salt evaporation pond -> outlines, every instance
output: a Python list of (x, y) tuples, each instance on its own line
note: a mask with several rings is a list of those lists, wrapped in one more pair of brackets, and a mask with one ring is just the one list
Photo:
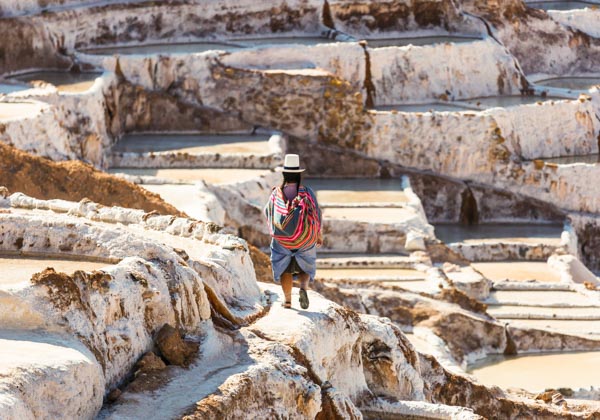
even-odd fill
[(458, 104), (435, 102), (436, 103), (416, 104), (409, 104), (387, 105), (376, 106), (373, 110), (378, 111), (390, 111), (423, 113), (426, 112), (450, 112), (471, 111), (475, 108)]
[(370, 267), (368, 268), (343, 268), (327, 269), (320, 268), (317, 273), (317, 277), (321, 278), (339, 280), (350, 280), (363, 278), (378, 279), (382, 281), (423, 280), (425, 277), (425, 273), (413, 269), (391, 268), (376, 268)]
[(55, 71), (41, 71), (37, 72), (33, 72), (11, 77), (14, 79), (26, 83), (30, 83), (34, 81), (42, 81), (56, 86), (59, 91), (70, 92), (80, 92), (88, 90), (94, 83), (97, 78), (101, 76), (101, 73), (97, 72), (77, 72)]
[(236, 135), (206, 134), (151, 133), (153, 134), (127, 134), (113, 147), (113, 152), (124, 153), (176, 152), (181, 153), (248, 153), (263, 154), (268, 152), (268, 142), (270, 135), (234, 134)]
[(0, 121), (10, 120), (16, 118), (22, 118), (31, 117), (36, 115), (43, 109), (43, 105), (39, 103), (29, 102), (2, 102), (0, 105)]
[(577, 90), (584, 90), (586, 91), (597, 85), (600, 85), (600, 77), (558, 77), (541, 80), (534, 83), (537, 85), (562, 89)]
[(573, 156), (569, 156), (549, 158), (541, 158), (544, 162), (551, 163), (559, 165), (564, 165), (581, 163), (588, 164), (600, 164), (600, 154), (588, 154), (590, 155)]
[(58, 272), (72, 273), (77, 270), (92, 271), (107, 267), (110, 264), (86, 260), (82, 260), (47, 258), (14, 256), (5, 256), (0, 258), (0, 285), (4, 286), (28, 281), (34, 274), (40, 272), (49, 267), (53, 268)]
[(436, 237), (446, 243), (450, 243), (476, 241), (495, 241), (542, 242), (560, 242), (560, 238), (563, 230), (563, 226), (558, 224), (532, 224), (507, 223), (503, 224), (484, 224), (470, 225), (448, 224), (435, 224), (435, 233)]
[(556, 283), (561, 281), (560, 274), (549, 266), (545, 261), (502, 261), (498, 262), (482, 262), (472, 263), (472, 267), (479, 271), (488, 279), (495, 282), (499, 282), (507, 280), (514, 281), (520, 281), (524, 282), (535, 281), (546, 283), (551, 282)]
[(531, 392), (540, 392), (550, 388), (570, 388), (574, 389), (596, 387), (600, 386), (600, 352), (572, 352), (574, 353), (543, 354), (516, 356), (506, 356), (494, 355), (476, 363), (469, 367), (468, 372), (476, 377), (482, 383), (489, 386), (495, 385), (505, 389), (513, 387), (522, 388)]
[(440, 36), (407, 37), (401, 38), (380, 38), (366, 39), (368, 46), (372, 48), (391, 47), (402, 47), (410, 45), (417, 46), (423, 46), (444, 43), (460, 43), (471, 42), (480, 40), (482, 39), (478, 37), (462, 36), (442, 35)]
[(356, 178), (334, 179), (322, 179), (308, 178), (305, 183), (316, 192), (318, 201), (321, 205), (336, 204), (344, 204), (357, 203), (363, 205), (367, 203), (372, 204), (383, 203), (391, 205), (405, 203), (409, 201), (403, 191), (402, 181), (399, 179), (382, 179)]
[(600, 338), (600, 321), (596, 319), (577, 319), (573, 320), (569, 319), (507, 319), (512, 326), (519, 328), (547, 329), (565, 334), (584, 336), (590, 336), (595, 339)]
[(150, 44), (146, 45), (122, 46), (105, 47), (82, 50), (82, 53), (98, 55), (113, 55), (117, 54), (130, 55), (174, 54), (191, 54), (217, 50), (222, 51), (232, 51), (244, 48), (239, 45), (215, 42), (194, 42), (192, 43)]
[(359, 285), (362, 281), (377, 282), (383, 286), (389, 286), (397, 287), (416, 292), (427, 292), (431, 290), (425, 279), (425, 273), (412, 269), (390, 268), (377, 268), (370, 267), (366, 268), (349, 268), (321, 269), (317, 269), (317, 278), (327, 281), (332, 281), (355, 282)]
[(30, 87), (25, 85), (9, 84), (0, 84), (0, 94), (9, 94), (29, 89)]
[(292, 44), (309, 46), (327, 43), (341, 42), (329, 38), (309, 36), (305, 37), (299, 37), (275, 37), (253, 38), (231, 39), (230, 41), (238, 45), (246, 47), (277, 45), (283, 45)]
[(539, 102), (556, 101), (558, 100), (573, 99), (571, 98), (552, 97), (548, 96), (544, 97), (540, 96), (522, 95), (514, 95), (510, 96), (497, 96), (474, 98), (462, 101), (465, 105), (476, 107), (480, 109), (485, 109), (497, 107), (505, 108), (508, 107), (523, 105), (535, 104)]
[(505, 108), (515, 106), (534, 104), (549, 101), (571, 100), (575, 98), (569, 98), (553, 96), (548, 96), (544, 97), (540, 96), (516, 95), (510, 96), (497, 96), (474, 98), (449, 102), (436, 102), (421, 104), (406, 104), (382, 105), (374, 107), (373, 110), (378, 111), (417, 112), (449, 112), (478, 111), (496, 107)]
[(550, 1), (546, 2), (542, 1), (536, 2), (530, 2), (526, 5), (532, 8), (536, 8), (546, 10), (561, 10), (565, 11), (570, 10), (574, 10), (587, 8), (600, 7), (600, 4), (596, 3), (581, 1)]
[(191, 183), (199, 181), (205, 181), (210, 183), (221, 184), (247, 181), (269, 173), (269, 170), (253, 169), (205, 168), (191, 169), (170, 169), (148, 168), (112, 168), (107, 171), (114, 174), (120, 173), (133, 176), (144, 176), (155, 177), (175, 182), (187, 182)]
[(414, 213), (410, 208), (366, 207), (358, 207), (332, 206), (323, 208), (323, 218), (328, 219), (346, 220), (366, 223), (397, 224), (401, 224), (414, 217)]

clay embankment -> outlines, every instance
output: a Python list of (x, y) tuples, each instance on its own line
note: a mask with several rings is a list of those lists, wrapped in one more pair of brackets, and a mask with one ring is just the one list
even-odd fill
[(40, 199), (62, 199), (74, 201), (79, 201), (86, 198), (107, 206), (120, 206), (130, 208), (138, 208), (149, 212), (156, 211), (161, 214), (183, 216), (183, 213), (164, 201), (161, 197), (123, 179), (98, 170), (87, 164), (77, 161), (53, 162), (27, 153), (0, 143), (0, 184), (6, 187), (10, 191), (18, 191), (30, 196)]

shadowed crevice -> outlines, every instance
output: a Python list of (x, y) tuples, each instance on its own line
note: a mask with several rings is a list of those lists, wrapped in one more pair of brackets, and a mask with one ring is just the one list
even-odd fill
[(334, 23), (331, 11), (330, 6), (327, 0), (324, 0), (323, 8), (322, 13), (322, 21), (323, 25), (331, 29), (335, 29), (335, 23)]
[(460, 223), (464, 225), (473, 225), (478, 224), (479, 220), (478, 208), (476, 200), (470, 188), (468, 187), (461, 193), (461, 200)]

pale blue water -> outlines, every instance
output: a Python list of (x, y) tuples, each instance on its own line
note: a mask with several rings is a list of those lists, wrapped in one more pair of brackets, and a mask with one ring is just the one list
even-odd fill
[(554, 78), (542, 80), (534, 83), (538, 85), (551, 87), (564, 89), (577, 90), (588, 90), (597, 85), (600, 85), (600, 77), (557, 77), (559, 78)]
[(502, 224), (484, 224), (474, 225), (444, 224), (438, 224), (434, 225), (436, 237), (446, 243), (453, 243), (471, 239), (488, 239), (492, 238), (496, 239), (507, 238), (560, 238), (563, 230), (563, 226), (559, 224), (532, 224), (504, 223)]
[(198, 53), (210, 51), (230, 51), (239, 50), (243, 46), (214, 42), (197, 42), (193, 43), (173, 43), (127, 46), (121, 46), (105, 47), (83, 50), (84, 53), (98, 55), (113, 55), (117, 54), (128, 55), (176, 54), (183, 54)]
[(367, 39), (367, 45), (372, 48), (390, 47), (394, 46), (399, 47), (411, 45), (420, 46), (432, 45), (442, 43), (463, 43), (481, 40), (482, 39), (477, 37), (444, 35), (442, 36), (430, 36), (418, 37), (396, 38), (379, 38)]
[(582, 9), (588, 7), (599, 7), (600, 5), (599, 3), (588, 2), (584, 1), (553, 1), (545, 2), (539, 1), (541, 2), (533, 2), (527, 3), (528, 7), (537, 8), (545, 10), (571, 10)]
[[(127, 134), (113, 147), (113, 151), (118, 152), (133, 152), (137, 153), (171, 151), (175, 151), (179, 149), (187, 149), (195, 147), (225, 145), (232, 143), (248, 143), (261, 141), (268, 142), (270, 135), (265, 135), (237, 134), (233, 135), (211, 134), (200, 134), (152, 133), (150, 134)], [(266, 144), (264, 149), (268, 150)]]
[(332, 179), (306, 178), (306, 184), (316, 191), (320, 190), (363, 191), (403, 191), (402, 180), (398, 178), (383, 179), (379, 178), (334, 178)]
[(471, 107), (463, 106), (459, 104), (443, 103), (430, 103), (426, 104), (409, 104), (387, 105), (378, 106), (373, 109), (380, 111), (388, 111), (409, 112), (453, 112), (473, 110), (475, 108)]
[(30, 88), (29, 86), (23, 85), (2, 84), (0, 84), (0, 94), (8, 94), (25, 90)]
[(98, 72), (78, 72), (56, 71), (41, 71), (37, 72), (33, 72), (11, 77), (12, 79), (27, 83), (37, 80), (40, 80), (51, 84), (55, 86), (70, 85), (92, 81), (101, 76), (102, 73)]
[(506, 108), (507, 107), (522, 105), (534, 104), (538, 102), (542, 102), (554, 100), (564, 100), (565, 98), (547, 96), (547, 97), (523, 95), (515, 95), (511, 96), (493, 96), (489, 97), (475, 98), (463, 101), (465, 104), (483, 109), (498, 107)]
[(289, 37), (284, 36), (280, 37), (250, 38), (245, 38), (231, 39), (232, 43), (246, 47), (266, 46), (273, 45), (284, 45), (291, 44), (309, 46), (321, 44), (340, 42), (335, 40), (321, 37), (309, 36), (304, 37), (300, 36), (294, 37)]
[(591, 155), (575, 156), (569, 156), (549, 158), (540, 158), (542, 160), (549, 163), (553, 163), (561, 165), (572, 164), (576, 163), (595, 164), (600, 164), (600, 154), (589, 154)]

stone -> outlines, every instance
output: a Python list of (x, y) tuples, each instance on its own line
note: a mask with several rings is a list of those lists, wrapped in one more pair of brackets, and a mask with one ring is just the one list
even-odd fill
[(406, 235), (405, 247), (407, 251), (421, 251), (426, 250), (425, 242), (423, 235), (412, 231), (409, 231)]
[(547, 260), (550, 267), (560, 273), (562, 281), (570, 283), (581, 284), (588, 284), (594, 286), (600, 286), (600, 281), (579, 259), (572, 255), (553, 255)]
[(166, 367), (166, 365), (161, 358), (157, 356), (154, 352), (148, 352), (136, 363), (135, 370), (136, 368), (135, 374), (148, 372), (164, 370)]
[(109, 403), (113, 403), (117, 401), (118, 401), (122, 394), (122, 392), (119, 388), (115, 388), (114, 390), (109, 393), (106, 397), (106, 401)]
[(188, 366), (192, 361), (198, 350), (198, 344), (184, 341), (179, 332), (169, 324), (165, 324), (158, 332), (155, 338), (155, 342), (162, 356), (171, 364), (181, 366)]

